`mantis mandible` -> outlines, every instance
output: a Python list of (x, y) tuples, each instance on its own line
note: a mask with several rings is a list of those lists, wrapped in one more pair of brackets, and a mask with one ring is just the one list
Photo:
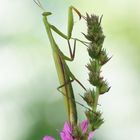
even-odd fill
[[(51, 12), (44, 12), (42, 13), (44, 25), (45, 25), (46, 30), (50, 43), (52, 50), (54, 60), (58, 76), (60, 84), (60, 85), (57, 89), (66, 96), (64, 96), (64, 97), (66, 101), (68, 114), (68, 120), (72, 125), (76, 125), (77, 123), (77, 113), (75, 100), (73, 90), (71, 83), (72, 82), (75, 80), (76, 81), (86, 90), (86, 89), (77, 79), (72, 73), (69, 68), (67, 64), (66, 65), (66, 60), (69, 61), (73, 61), (75, 56), (76, 40), (75, 38), (74, 41), (74, 46), (73, 53), (70, 44), (70, 40), (72, 36), (72, 32), (74, 24), (73, 15), (73, 11), (75, 11), (79, 16), (81, 19), (81, 15), (80, 13), (77, 9), (72, 6), (70, 6), (68, 12), (68, 30), (67, 35), (64, 34), (54, 26), (50, 24), (48, 20), (48, 16), (52, 14)], [(70, 57), (67, 56), (63, 54), (63, 53), (59, 48), (52, 34), (52, 31), (56, 32), (58, 34), (62, 37), (67, 40), (69, 48), (70, 56)], [(44, 9), (39, 1), (39, 0), (34, 1), (40, 8)], [(62, 88), (61, 89), (61, 90), (58, 89)]]

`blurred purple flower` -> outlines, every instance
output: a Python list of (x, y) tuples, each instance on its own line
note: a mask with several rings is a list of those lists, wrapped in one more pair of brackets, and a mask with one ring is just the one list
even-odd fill
[[(61, 140), (76, 140), (76, 138), (73, 138), (72, 133), (72, 126), (67, 122), (65, 122), (63, 129), (60, 133)], [(87, 130), (89, 124), (87, 120), (83, 121), (80, 125), (81, 131), (82, 129), (82, 134), (84, 134), (88, 131)], [(95, 132), (91, 131), (88, 136), (88, 140), (92, 140), (94, 135), (94, 133)], [(53, 137), (49, 136), (45, 136), (43, 140), (55, 140)]]
[(45, 140), (56, 140), (52, 137), (50, 136), (46, 136), (42, 139)]

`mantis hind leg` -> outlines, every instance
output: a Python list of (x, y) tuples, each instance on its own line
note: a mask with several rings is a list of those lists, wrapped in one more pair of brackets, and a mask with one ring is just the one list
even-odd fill
[(83, 84), (74, 76), (74, 79), (86, 92), (87, 90)]
[(67, 89), (65, 94), (62, 89), (62, 91), (59, 89), (65, 87), (65, 86), (71, 84), (69, 83), (73, 82), (73, 80), (70, 80), (68, 81), (62, 85), (57, 88), (57, 89), (61, 94), (62, 92), (62, 96), (63, 94), (66, 100), (67, 107), (68, 111), (68, 116), (69, 122), (74, 122), (72, 123), (77, 124), (77, 112), (75, 98), (73, 92), (69, 92), (69, 90), (67, 93)]
[(75, 77), (74, 78), (74, 79), (86, 92), (87, 90), (83, 84)]
[(70, 77), (74, 80), (86, 91), (87, 91), (87, 90), (83, 84), (70, 72)]
[(74, 80), (73, 79), (63, 84), (58, 87), (57, 86), (57, 90), (65, 96), (66, 96), (65, 93), (60, 90), (60, 89), (73, 82)]
[(74, 75), (70, 70), (68, 66), (67, 65), (67, 64), (64, 65), (65, 67), (66, 72), (72, 80), (69, 80), (71, 81), (63, 84), (65, 85), (69, 83), (74, 81), (75, 80), (86, 92), (87, 90), (84, 86)]
[[(64, 95), (66, 94), (64, 92), (60, 90), (62, 88), (70, 83), (71, 83), (75, 80), (73, 79), (71, 80), (66, 83), (65, 83), (57, 88), (57, 90), (61, 93), (62, 93), (63, 96), (66, 96), (68, 95)], [(72, 98), (68, 96), (67, 98), (69, 99), (67, 100), (72, 100), (73, 101), (79, 105), (87, 109), (88, 110), (89, 110), (91, 109), (87, 107), (81, 103)], [(81, 95), (81, 97), (82, 97), (82, 96)]]

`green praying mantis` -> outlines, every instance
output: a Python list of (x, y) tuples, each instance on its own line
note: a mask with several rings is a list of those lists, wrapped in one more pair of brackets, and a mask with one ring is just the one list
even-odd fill
[[(76, 45), (76, 41), (79, 41), (83, 43), (84, 45), (84, 42), (78, 39), (74, 38), (72, 38), (72, 32), (74, 24), (73, 12), (76, 12), (81, 20), (82, 15), (80, 13), (75, 7), (71, 6), (70, 5), (68, 12), (68, 30), (67, 35), (64, 34), (54, 26), (48, 22), (48, 16), (52, 14), (51, 12), (46, 12), (46, 11), (42, 13), (43, 19), (43, 20), (50, 43), (52, 50), (54, 60), (58, 76), (60, 84), (60, 85), (57, 89), (63, 94), (66, 101), (67, 108), (68, 114), (68, 120), (72, 125), (76, 125), (77, 123), (77, 116), (76, 103), (72, 86), (71, 82), (75, 81), (82, 86), (82, 87), (85, 91), (86, 89), (81, 83), (73, 74), (70, 70), (66, 62), (67, 61), (73, 61), (75, 56)], [(67, 41), (70, 54), (70, 57), (66, 56), (59, 48), (59, 47), (54, 38), (52, 34), (52, 31), (56, 32), (59, 35)], [(44, 9), (39, 0), (34, 0), (34, 1), (40, 8), (44, 10)], [(73, 52), (70, 45), (70, 44), (70, 39), (73, 39), (74, 41), (74, 45)]]

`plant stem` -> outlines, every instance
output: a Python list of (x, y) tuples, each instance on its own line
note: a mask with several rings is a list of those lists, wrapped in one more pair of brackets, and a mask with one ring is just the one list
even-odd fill
[[(93, 106), (93, 111), (96, 112), (98, 104), (99, 94), (99, 88), (100, 90), (99, 86), (96, 86), (95, 97), (95, 102)], [(100, 76), (100, 67), (101, 69), (99, 62), (99, 60), (97, 59), (95, 60), (96, 64), (96, 72), (98, 72), (99, 74), (98, 78)]]

